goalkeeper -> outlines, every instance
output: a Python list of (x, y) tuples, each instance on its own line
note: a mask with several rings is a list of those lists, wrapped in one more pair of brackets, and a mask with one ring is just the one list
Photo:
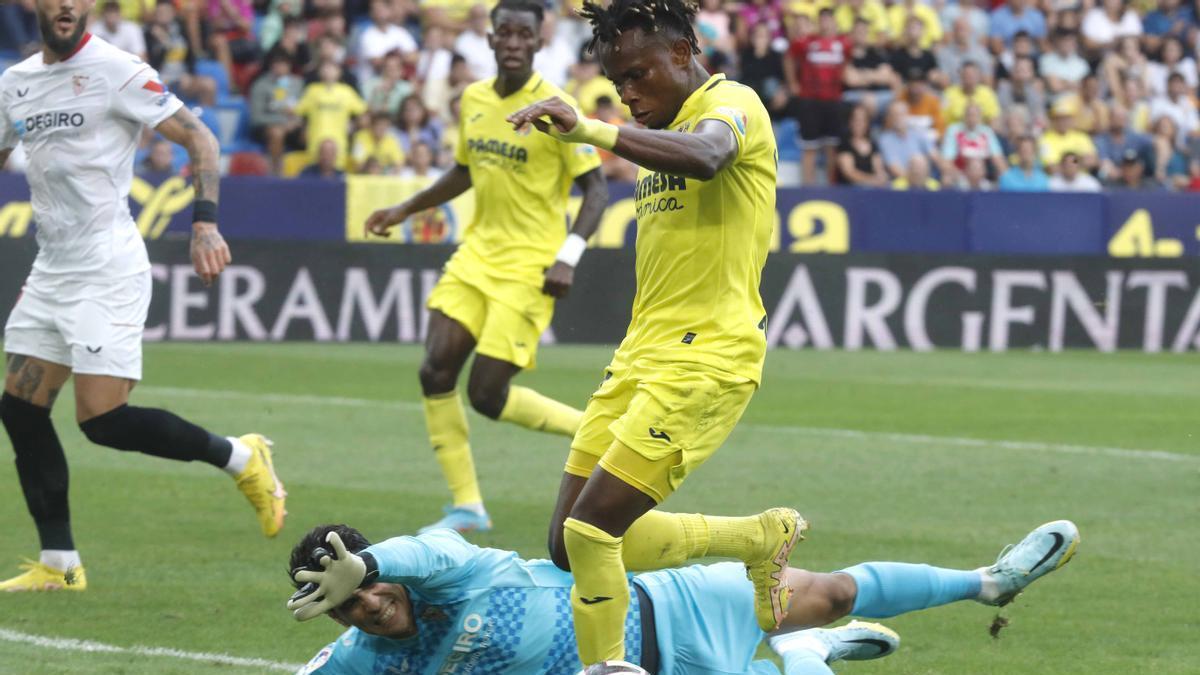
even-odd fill
[[(314, 527), (292, 550), (289, 569), (297, 591), (287, 605), (299, 621), (325, 614), (349, 630), (319, 652), (301, 672), (325, 675), (369, 673), (495, 673), (573, 675), (579, 671), (570, 599), (571, 576), (548, 561), (525, 561), (512, 552), (473, 546), (452, 530), (442, 529), (372, 545), (360, 532), (343, 524)], [(1002, 555), (994, 565), (973, 570), (955, 570), (897, 562), (866, 562), (828, 575), (789, 568), (787, 582), (792, 592), (787, 620), (769, 642), (782, 657), (786, 675), (830, 675), (829, 662), (839, 659), (859, 660), (886, 656), (896, 650), (900, 637), (881, 625), (855, 621), (835, 629), (814, 629), (849, 615), (879, 619), (962, 600), (1004, 606), (1033, 581), (1071, 560), (1080, 539), (1075, 525), (1064, 520), (1043, 524)], [(626, 659), (656, 675), (779, 675), (774, 663), (753, 658), (764, 635), (755, 618), (752, 586), (740, 563), (717, 563), (636, 575), (630, 581), (631, 604), (626, 619)]]

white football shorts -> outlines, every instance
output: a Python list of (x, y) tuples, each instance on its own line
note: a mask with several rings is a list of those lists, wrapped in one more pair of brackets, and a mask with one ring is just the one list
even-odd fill
[(4, 349), (7, 353), (25, 355), (68, 366), (75, 374), (104, 375), (140, 381), (142, 374), (142, 339), (151, 297), (152, 282), (150, 271), (139, 274), (105, 281), (68, 280), (48, 282), (29, 279), (6, 323)]

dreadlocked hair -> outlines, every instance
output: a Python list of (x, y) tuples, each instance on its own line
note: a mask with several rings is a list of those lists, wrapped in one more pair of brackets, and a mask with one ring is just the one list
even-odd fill
[(587, 46), (588, 51), (594, 53), (599, 44), (612, 44), (624, 30), (636, 27), (649, 34), (664, 31), (674, 33), (688, 41), (693, 54), (700, 54), (701, 50), (693, 27), (693, 21), (698, 9), (697, 0), (611, 0), (607, 7), (592, 0), (585, 0), (578, 14), (592, 25), (593, 35)]

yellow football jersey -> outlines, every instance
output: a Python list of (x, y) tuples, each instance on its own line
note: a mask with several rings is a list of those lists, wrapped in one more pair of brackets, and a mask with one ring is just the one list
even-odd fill
[(494, 78), (473, 83), (463, 91), (455, 161), (468, 167), (475, 192), (475, 216), (464, 231), (462, 244), (447, 265), (447, 270), (470, 282), (486, 285), (485, 277), (522, 282), (540, 289), (545, 275), (567, 235), (566, 215), (568, 196), (573, 179), (600, 166), (600, 159), (593, 146), (563, 143), (530, 127), (517, 133), (505, 117), (529, 104), (556, 95), (575, 106), (575, 100), (534, 72), (524, 87), (502, 99), (493, 88)]
[(629, 331), (613, 359), (631, 366), (641, 359), (659, 362), (697, 362), (760, 382), (765, 350), (766, 312), (758, 289), (775, 218), (777, 151), (769, 115), (754, 90), (716, 74), (687, 99), (669, 129), (686, 134), (704, 120), (718, 120), (730, 126), (739, 144), (735, 160), (707, 182), (640, 169), (635, 194), (637, 221), (636, 265), (637, 289)]
[(294, 111), (297, 116), (308, 118), (306, 130), (310, 157), (315, 158), (320, 144), (325, 140), (334, 140), (339, 150), (338, 166), (343, 167), (348, 143), (349, 125), (353, 118), (367, 112), (367, 106), (355, 89), (341, 82), (329, 84), (318, 82), (307, 85)]

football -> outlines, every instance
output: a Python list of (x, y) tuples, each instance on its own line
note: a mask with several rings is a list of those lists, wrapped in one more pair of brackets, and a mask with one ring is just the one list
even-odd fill
[(637, 665), (628, 662), (612, 660), (595, 664), (579, 672), (577, 675), (616, 675), (620, 674), (643, 675), (649, 675), (649, 672)]

